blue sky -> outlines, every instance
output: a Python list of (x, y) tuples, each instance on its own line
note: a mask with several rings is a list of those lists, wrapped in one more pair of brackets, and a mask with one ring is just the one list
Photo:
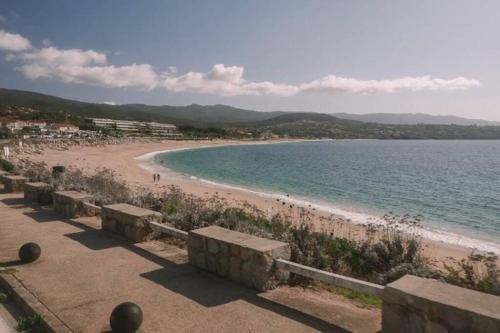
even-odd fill
[(0, 1), (0, 87), (37, 91), (83, 101), (182, 105), (194, 103), (205, 104), (224, 104), (260, 110), (290, 110), (363, 113), (384, 112), (421, 112), (500, 120), (500, 46), (498, 42), (500, 2), (495, 1), (233, 1), (51, 1)]

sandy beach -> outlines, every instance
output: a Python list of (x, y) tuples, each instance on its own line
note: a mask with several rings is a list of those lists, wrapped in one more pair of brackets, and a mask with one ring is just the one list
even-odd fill
[[(59, 165), (76, 167), (90, 173), (94, 172), (98, 168), (111, 168), (131, 186), (146, 186), (157, 191), (162, 191), (167, 185), (174, 185), (178, 186), (188, 193), (203, 197), (217, 195), (233, 205), (240, 205), (244, 202), (257, 206), (261, 210), (270, 214), (275, 213), (286, 208), (288, 214), (299, 214), (299, 208), (294, 202), (290, 201), (283, 206), (282, 202), (277, 202), (275, 198), (267, 197), (241, 189), (224, 187), (183, 176), (156, 165), (150, 160), (153, 152), (226, 145), (254, 144), (257, 142), (221, 140), (211, 141), (168, 141), (145, 143), (135, 143), (100, 146), (70, 146), (68, 150), (46, 149), (40, 154), (24, 154), (20, 156), (28, 158), (34, 161), (44, 161), (48, 166)], [(329, 212), (314, 210), (312, 222), (316, 228), (324, 228), (326, 223), (335, 230), (335, 234), (348, 237), (357, 237), (364, 234), (363, 225), (356, 225), (338, 216), (334, 216)], [(435, 263), (446, 261), (451, 257), (458, 259), (466, 257), (473, 249), (446, 243), (424, 239), (425, 254)], [(156, 171), (162, 175), (159, 183), (153, 183), (153, 175)], [(291, 203), (294, 208), (289, 208)], [(286, 197), (282, 200), (287, 201)]]

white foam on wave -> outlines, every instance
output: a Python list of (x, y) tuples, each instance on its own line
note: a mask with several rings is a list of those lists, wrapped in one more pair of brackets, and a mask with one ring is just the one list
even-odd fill
[[(186, 176), (159, 164), (155, 159), (157, 155), (170, 152), (215, 147), (214, 145), (189, 148), (179, 148), (152, 152), (136, 157), (140, 167), (151, 172), (160, 174), (160, 175), (204, 183), (222, 189), (229, 189), (249, 193), (260, 197), (274, 200), (278, 199), (300, 207), (314, 209), (320, 212), (337, 216), (351, 223), (358, 224), (385, 224), (384, 220), (377, 216), (346, 209), (333, 204), (279, 193), (267, 192), (213, 181), (190, 175)], [(492, 252), (500, 256), (500, 244), (484, 240), (477, 239), (449, 231), (439, 229), (425, 226), (416, 230), (417, 233), (424, 238), (429, 240), (485, 252)]]

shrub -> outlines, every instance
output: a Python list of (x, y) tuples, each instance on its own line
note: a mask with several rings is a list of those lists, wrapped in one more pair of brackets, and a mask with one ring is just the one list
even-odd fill
[(25, 160), (20, 160), (17, 164), (17, 169), (21, 171), (24, 176), (32, 181), (36, 181), (50, 183), (52, 177), (50, 171), (49, 171), (45, 162), (35, 162), (28, 159), (23, 159)]
[(103, 205), (120, 202), (130, 202), (130, 191), (125, 182), (119, 179), (114, 171), (106, 168), (98, 169), (95, 174), (91, 175), (84, 174), (80, 169), (68, 168), (65, 172), (62, 177), (51, 178), (51, 182), (56, 189), (81, 191), (86, 192), (94, 196), (97, 205)]
[(42, 332), (44, 322), (43, 321), (42, 317), (38, 314), (34, 314), (34, 315), (26, 317), (21, 317), (18, 321), (18, 325), (17, 330), (21, 332)]
[(444, 263), (445, 272), (442, 278), (446, 282), (467, 288), (494, 294), (500, 294), (500, 290), (498, 290), (498, 282), (500, 275), (496, 262), (498, 257), (492, 253), (489, 253), (485, 255), (472, 252), (467, 258), (459, 261), (453, 259), (449, 264)]
[(11, 172), (13, 171), (15, 167), (14, 166), (12, 163), (4, 159), (0, 159), (0, 169), (4, 171)]
[(7, 292), (0, 288), (0, 302), (4, 302), (8, 299), (8, 295)]

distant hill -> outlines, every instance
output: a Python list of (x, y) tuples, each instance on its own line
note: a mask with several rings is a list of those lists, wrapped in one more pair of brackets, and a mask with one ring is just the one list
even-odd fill
[[(30, 119), (54, 121), (68, 121), (80, 125), (85, 117), (91, 117), (172, 123), (194, 133), (196, 128), (205, 128), (196, 133), (234, 133), (233, 135), (250, 135), (257, 137), (277, 135), (281, 136), (309, 138), (422, 139), (500, 139), (500, 126), (491, 126), (499, 123), (448, 116), (444, 117), (421, 114), (374, 114), (370, 115), (328, 114), (305, 112), (261, 112), (236, 108), (224, 105), (212, 105), (206, 106), (194, 104), (186, 106), (152, 106), (141, 104), (112, 105), (82, 102), (26, 91), (0, 89), (0, 116), (6, 118), (12, 117), (16, 114), (21, 119)], [(454, 126), (449, 123), (460, 123)]]
[(252, 123), (242, 124), (240, 126), (257, 135), (265, 135), (271, 133), (275, 135), (302, 138), (325, 138), (348, 139), (421, 139), (452, 140), (467, 139), (471, 140), (484, 139), (500, 139), (500, 126), (484, 126), (470, 125), (466, 126), (454, 125), (419, 124), (411, 125), (383, 124), (363, 122), (355, 120), (341, 119), (330, 115), (310, 113), (295, 113), (278, 116), (270, 119)]
[(334, 113), (333, 116), (343, 119), (355, 120), (359, 121), (386, 124), (404, 124), (408, 125), (421, 124), (452, 125), (461, 125), (496, 126), (500, 125), (500, 122), (490, 121), (478, 119), (471, 119), (459, 117), (451, 115), (444, 116), (419, 113), (410, 114), (390, 113), (359, 114), (338, 113)]
[(284, 112), (261, 112), (236, 108), (224, 105), (210, 105), (206, 106), (194, 104), (186, 106), (152, 106), (140, 104), (111, 105), (76, 101), (43, 94), (25, 91), (4, 89), (0, 89), (0, 107), (22, 106), (42, 111), (44, 116), (50, 119), (61, 120), (67, 116), (71, 119), (76, 120), (86, 117), (93, 117), (145, 121), (155, 121), (172, 123), (178, 125), (188, 125), (207, 126), (241, 122), (246, 122), (266, 120), (286, 113)]

